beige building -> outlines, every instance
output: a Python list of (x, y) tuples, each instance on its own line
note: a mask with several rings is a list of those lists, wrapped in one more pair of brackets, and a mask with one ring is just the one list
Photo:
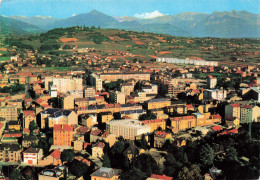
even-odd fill
[(131, 83), (126, 83), (122, 85), (121, 88), (121, 92), (124, 93), (124, 94), (129, 96), (133, 91), (134, 93), (134, 85)]
[(164, 98), (160, 98), (158, 99), (152, 99), (147, 102), (147, 107), (149, 110), (152, 109), (156, 109), (163, 108), (169, 106), (171, 106), (171, 101), (168, 100)]
[(99, 142), (95, 143), (92, 147), (92, 157), (98, 158), (96, 157), (101, 158), (102, 158), (102, 157), (104, 154), (103, 149), (105, 146), (106, 145), (102, 142)]
[(71, 95), (67, 95), (69, 96), (64, 97), (63, 102), (63, 108), (66, 109), (74, 109), (74, 101), (75, 97)]
[(122, 92), (117, 91), (113, 92), (110, 92), (109, 96), (110, 100), (110, 102), (114, 103), (115, 104), (119, 103), (120, 104), (125, 104), (125, 94)]
[(241, 109), (239, 104), (229, 104), (225, 106), (225, 117), (235, 117), (240, 118), (240, 109)]
[(69, 91), (78, 90), (83, 90), (83, 80), (82, 78), (78, 78), (69, 76), (66, 76), (62, 77), (54, 77), (53, 80), (53, 86), (54, 84), (57, 88), (57, 91), (61, 93), (65, 93)]
[(7, 122), (12, 121), (16, 121), (18, 118), (18, 111), (16, 106), (3, 106), (5, 107), (0, 107), (0, 117), (5, 119)]
[(90, 134), (90, 140), (91, 144), (93, 142), (97, 142), (98, 140), (107, 142), (108, 143), (110, 147), (112, 147), (116, 141), (116, 135), (113, 134), (107, 131), (102, 131), (98, 129), (93, 130)]
[(209, 75), (207, 78), (207, 88), (211, 89), (215, 89), (217, 84), (217, 78), (212, 76), (213, 75)]
[(101, 91), (103, 89), (102, 78), (100, 78), (97, 74), (93, 73), (90, 75), (90, 84), (95, 87), (96, 92), (97, 91)]
[(241, 106), (241, 110), (240, 123), (246, 123), (255, 122), (259, 122), (260, 118), (260, 107), (252, 105), (243, 105), (245, 106)]
[(36, 116), (34, 111), (27, 110), (23, 112), (23, 128), (29, 129), (29, 126), (31, 121), (35, 121), (36, 123)]
[(141, 121), (136, 120), (132, 119), (127, 119), (129, 120), (113, 120), (107, 123), (106, 130), (114, 134), (118, 137), (121, 136), (126, 139), (135, 140), (135, 137), (138, 136), (143, 135), (141, 134), (151, 133), (151, 127), (145, 124)]
[(137, 81), (145, 80), (150, 81), (150, 74), (148, 73), (108, 73), (104, 74), (100, 74), (100, 79), (101, 77), (102, 81), (117, 81), (118, 79), (127, 80), (133, 79)]
[(53, 128), (54, 124), (62, 124), (73, 125), (77, 125), (78, 123), (78, 116), (74, 111), (68, 110), (58, 110), (60, 111), (55, 112), (49, 116), (48, 117), (48, 126), (49, 128)]

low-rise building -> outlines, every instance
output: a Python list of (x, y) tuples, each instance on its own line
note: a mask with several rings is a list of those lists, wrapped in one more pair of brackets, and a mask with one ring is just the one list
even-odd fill
[(119, 169), (115, 169), (103, 167), (101, 167), (101, 168), (97, 170), (93, 173), (89, 176), (91, 176), (91, 180), (118, 180), (120, 175), (122, 171)]
[(43, 150), (40, 148), (30, 148), (22, 152), (23, 156), (23, 163), (33, 165), (37, 165), (39, 160), (41, 160), (43, 156)]
[(154, 133), (154, 147), (159, 148), (161, 148), (167, 139), (171, 139), (172, 137), (173, 136), (169, 133), (161, 131), (157, 131), (155, 132)]
[(102, 141), (102, 140), (108, 143), (110, 147), (112, 147), (116, 141), (116, 135), (113, 134), (107, 131), (102, 131), (98, 129), (93, 130), (90, 134), (90, 140), (91, 144), (93, 142), (97, 142), (98, 140)]
[(98, 158), (102, 158), (102, 157), (104, 154), (103, 150), (105, 146), (106, 145), (102, 142), (98, 142), (94, 144), (93, 143), (92, 150), (92, 157)]
[(165, 130), (166, 128), (166, 121), (163, 119), (158, 119), (154, 120), (148, 120), (142, 121), (143, 123), (151, 127), (151, 132), (155, 132), (153, 131), (158, 130), (158, 128), (161, 128), (161, 130)]
[(15, 144), (13, 143), (11, 144), (5, 143), (1, 144), (0, 145), (0, 162), (10, 162), (8, 163), (16, 162), (20, 162), (21, 160), (21, 155), (22, 149), (19, 144)]

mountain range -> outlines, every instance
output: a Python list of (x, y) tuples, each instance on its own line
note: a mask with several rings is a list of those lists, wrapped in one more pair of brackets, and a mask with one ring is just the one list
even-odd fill
[(194, 37), (210, 37), (233, 38), (260, 38), (260, 15), (251, 13), (246, 11), (238, 11), (234, 10), (229, 12), (218, 12), (216, 11), (210, 14), (187, 12), (174, 15), (166, 15), (149, 19), (142, 19), (134, 17), (113, 17), (93, 9), (91, 12), (77, 15), (63, 19), (59, 19), (47, 16), (46, 17), (36, 16), (31, 17), (19, 16), (14, 16), (8, 17), (0, 16), (1, 31), (4, 33), (37, 33), (47, 31), (54, 28), (76, 26), (94, 26), (104, 28), (123, 29), (127, 30), (142, 31), (167, 34), (175, 36)]

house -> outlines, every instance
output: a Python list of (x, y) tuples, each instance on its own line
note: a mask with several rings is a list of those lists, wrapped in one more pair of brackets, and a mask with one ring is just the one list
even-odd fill
[(150, 177), (145, 180), (173, 180), (173, 178), (165, 175), (164, 174), (162, 175), (152, 174), (151, 177)]
[(105, 146), (106, 145), (102, 142), (97, 142), (97, 143), (92, 145), (92, 155), (93, 157), (102, 158), (103, 154), (104, 154), (103, 149)]
[(62, 163), (60, 157), (61, 152), (58, 150), (56, 149), (52, 151), (51, 154), (50, 154), (44, 158), (40, 161), (37, 163), (40, 165), (45, 165), (43, 166), (50, 165), (60, 165)]
[(22, 140), (22, 146), (26, 148), (30, 147), (32, 144), (36, 144), (40, 141), (37, 139), (37, 136), (24, 136)]
[(35, 111), (27, 110), (26, 109), (23, 113), (23, 128), (29, 129), (29, 125), (31, 121), (36, 121), (36, 118)]
[(52, 169), (46, 169), (42, 171), (38, 174), (38, 180), (58, 180), (63, 177), (64, 177), (64, 169), (66, 169), (66, 167), (62, 166), (58, 166)]
[(9, 130), (15, 130), (19, 131), (21, 127), (20, 123), (18, 122), (20, 121), (9, 121), (7, 124)]
[(103, 167), (100, 168), (90, 175), (91, 176), (91, 180), (118, 180), (120, 175), (122, 171), (119, 169), (115, 169)]
[(38, 164), (38, 161), (41, 160), (42, 156), (43, 158), (43, 150), (40, 148), (30, 148), (28, 149), (23, 152), (22, 151), (23, 157), (23, 163), (27, 164), (34, 165)]
[(108, 143), (110, 147), (112, 147), (116, 141), (116, 135), (111, 133), (108, 131), (102, 131), (98, 129), (93, 130), (90, 134), (90, 140), (91, 144), (93, 142), (97, 142), (95, 141), (99, 140), (103, 141), (102, 140)]
[(173, 136), (169, 133), (168, 133), (161, 131), (158, 131), (154, 132), (154, 147), (159, 148), (161, 148), (167, 139), (171, 139), (172, 137)]
[(1, 144), (0, 145), (0, 162), (20, 162), (21, 160), (21, 153), (22, 149), (19, 144), (15, 144), (13, 143), (11, 144), (5, 143)]
[(227, 127), (239, 127), (240, 121), (241, 120), (237, 117), (227, 116), (225, 119), (225, 120)]

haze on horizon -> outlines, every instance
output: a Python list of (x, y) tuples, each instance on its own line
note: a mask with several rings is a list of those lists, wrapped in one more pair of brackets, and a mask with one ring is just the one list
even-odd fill
[(1, 4), (0, 9), (0, 14), (7, 16), (15, 16), (19, 15), (26, 16), (50, 16), (58, 18), (66, 18), (75, 15), (90, 12), (93, 8), (99, 11), (115, 17), (129, 16), (133, 16), (141, 18), (151, 18), (168, 14), (172, 15), (184, 12), (188, 12), (211, 13), (215, 11), (229, 11), (236, 10), (238, 11), (245, 10), (252, 13), (259, 14), (260, 12), (260, 0), (190, 0), (129, 0), (0, 0)]

